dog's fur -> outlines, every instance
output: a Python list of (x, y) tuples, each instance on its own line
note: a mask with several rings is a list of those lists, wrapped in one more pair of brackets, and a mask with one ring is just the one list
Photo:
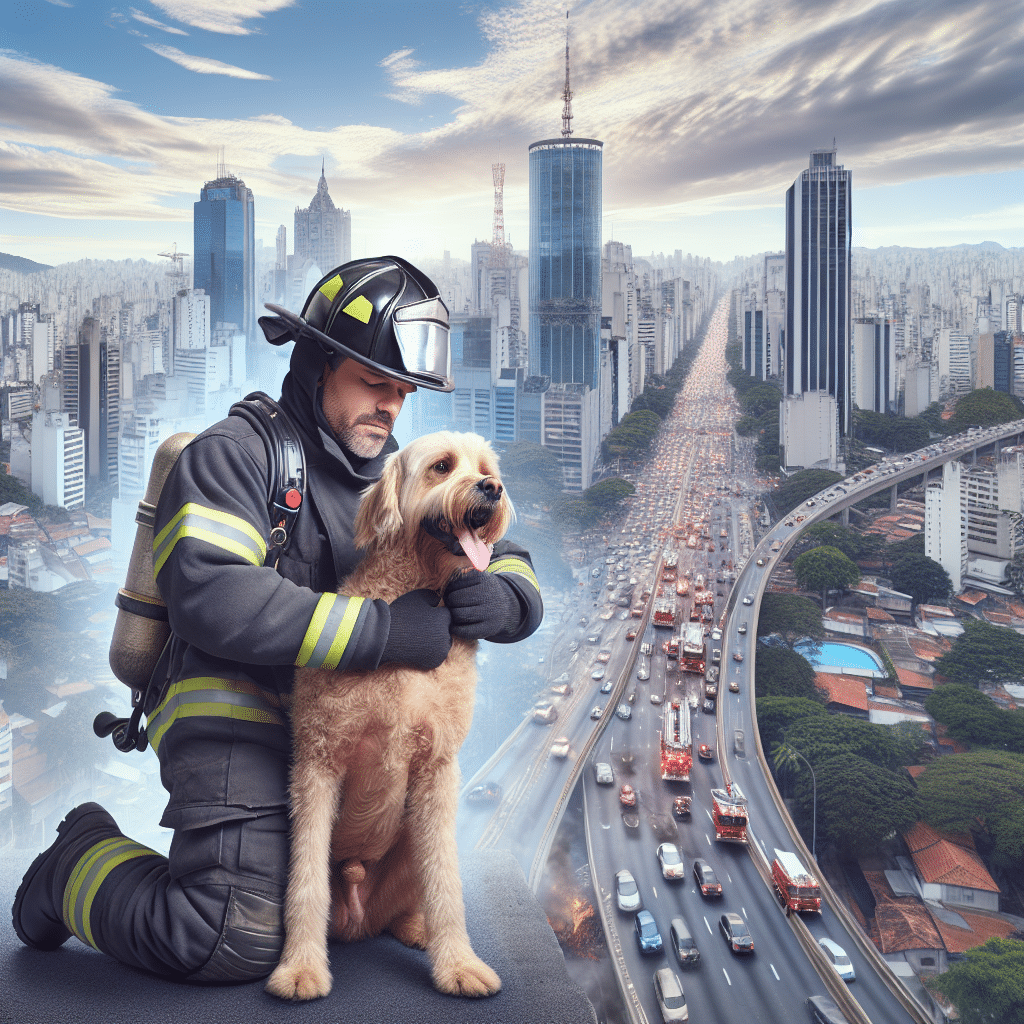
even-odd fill
[[(326, 995), (331, 988), (326, 939), (357, 940), (387, 930), (407, 945), (428, 950), (434, 984), (440, 991), (465, 996), (488, 996), (500, 990), (500, 978), (472, 950), (466, 929), (454, 834), (460, 777), (456, 755), (470, 727), (474, 704), (476, 643), (455, 638), (445, 663), (431, 672), (390, 663), (368, 673), (297, 669), (291, 701), (294, 760), (291, 783), (292, 847), (285, 910), (286, 939), (282, 959), (266, 984), (267, 991), (286, 999), (308, 999)], [(451, 576), (471, 564), (421, 528), (422, 521), (462, 524), (473, 511), (490, 504), (492, 514), (476, 535), (490, 546), (507, 531), (513, 510), (502, 488), (498, 501), (488, 500), (478, 485), (489, 477), (499, 484), (496, 454), (478, 435), (444, 432), (420, 438), (389, 458), (381, 480), (366, 491), (355, 521), (355, 542), (368, 554), (340, 589), (340, 593), (390, 601), (411, 590), (427, 588), (441, 593)]]

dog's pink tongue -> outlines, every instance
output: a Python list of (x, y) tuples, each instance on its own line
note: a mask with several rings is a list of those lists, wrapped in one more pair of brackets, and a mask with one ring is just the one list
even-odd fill
[(490, 552), (488, 548), (480, 539), (475, 532), (468, 529), (464, 529), (457, 532), (457, 537), (464, 552), (476, 569), (480, 571), (485, 571), (490, 561)]

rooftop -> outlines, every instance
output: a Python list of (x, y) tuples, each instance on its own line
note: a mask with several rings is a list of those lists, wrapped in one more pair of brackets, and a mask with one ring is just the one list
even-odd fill
[(815, 686), (827, 694), (829, 702), (853, 708), (864, 711), (868, 711), (868, 699), (864, 679), (860, 677), (822, 672), (816, 672), (815, 677)]
[(919, 821), (904, 835), (919, 875), (924, 882), (999, 892), (999, 888), (991, 877), (976, 851), (969, 835), (941, 832)]

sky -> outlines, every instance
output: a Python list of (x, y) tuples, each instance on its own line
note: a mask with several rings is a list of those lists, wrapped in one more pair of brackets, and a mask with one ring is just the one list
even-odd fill
[[(294, 208), (310, 203), (323, 165), (333, 201), (352, 213), (353, 257), (391, 252), (411, 258), (468, 257), (472, 241), (491, 237), (494, 194), (490, 165), (505, 163), (504, 210), (507, 237), (518, 250), (528, 248), (528, 145), (561, 134), (567, 7), (551, 0), (434, 3), (333, 0), (139, 0), (136, 5), (84, 0), (6, 0), (0, 32), (0, 250), (51, 265), (81, 259), (152, 258), (171, 247), (192, 251), (192, 207), (204, 182), (216, 177), (221, 146), (225, 166), (255, 193), (256, 237), (272, 247), (279, 224), (286, 224), (291, 249)], [(943, 246), (992, 240), (1009, 247), (1024, 244), (1024, 22), (997, 0), (584, 0), (570, 5), (573, 135), (603, 141), (603, 236), (631, 244), (635, 256), (680, 250), (722, 261), (784, 247), (783, 197), (814, 149), (836, 145), (838, 162), (853, 173), (853, 245)]]

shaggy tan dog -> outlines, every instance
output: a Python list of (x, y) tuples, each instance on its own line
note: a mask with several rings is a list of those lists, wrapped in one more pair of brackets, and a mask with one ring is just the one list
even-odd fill
[[(282, 959), (265, 986), (275, 996), (299, 1000), (325, 996), (331, 989), (327, 937), (350, 941), (389, 931), (405, 944), (428, 951), (435, 986), (443, 992), (465, 996), (488, 996), (500, 990), (500, 977), (473, 953), (466, 929), (454, 831), (460, 778), (456, 755), (470, 727), (474, 704), (476, 643), (454, 638), (446, 662), (431, 672), (388, 663), (370, 674), (306, 669), (296, 670), (291, 703), (294, 756), (291, 784), (292, 846), (285, 912), (286, 939)], [(366, 492), (355, 521), (355, 542), (368, 553), (339, 592), (389, 601), (420, 587), (442, 592), (453, 573), (469, 567), (486, 568), (490, 548), (507, 530), (513, 510), (499, 480), (496, 454), (478, 435), (444, 432), (422, 437), (389, 458), (381, 480)]]

